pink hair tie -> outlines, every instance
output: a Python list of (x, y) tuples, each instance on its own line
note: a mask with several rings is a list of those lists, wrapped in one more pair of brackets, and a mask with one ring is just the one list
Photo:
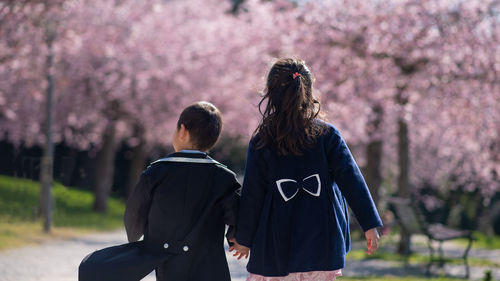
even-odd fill
[(301, 74), (297, 72), (296, 71), (293, 75), (293, 79), (298, 78), (296, 77), (301, 77)]

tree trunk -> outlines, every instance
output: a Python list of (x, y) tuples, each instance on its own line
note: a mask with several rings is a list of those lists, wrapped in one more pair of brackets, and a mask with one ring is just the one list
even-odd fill
[[(409, 181), (409, 149), (408, 126), (406, 122), (402, 118), (398, 120), (398, 164), (399, 168), (398, 185), (398, 196), (402, 198), (409, 198), (410, 194)], [(398, 253), (405, 255), (409, 255), (411, 251), (411, 233), (407, 233), (403, 228), (401, 231), (401, 236), (398, 248)]]
[(51, 232), (52, 218), (52, 195), (53, 173), (54, 151), (52, 134), (53, 112), (53, 94), (54, 89), (53, 68), (53, 53), (52, 44), (55, 38), (55, 27), (53, 22), (47, 21), (45, 28), (45, 36), (48, 52), (46, 60), (47, 60), (47, 90), (46, 109), (45, 132), (45, 143), (43, 155), (41, 162), (40, 173), (40, 180), (41, 186), (40, 193), (39, 206), (43, 219), (43, 226), (44, 232), (49, 233)]
[(233, 4), (232, 11), (233, 14), (237, 14), (239, 10), (241, 4), (243, 4), (244, 0), (232, 0)]
[(376, 140), (370, 142), (367, 147), (367, 157), (366, 174), (365, 178), (374, 202), (378, 206), (380, 198), (380, 187), (382, 183), (381, 165), (382, 159), (382, 144), (383, 144), (381, 140)]
[(409, 145), (408, 130), (408, 126), (405, 120), (399, 118), (398, 123), (398, 164), (399, 168), (398, 185), (398, 196), (404, 198), (409, 198), (410, 194), (409, 181), (409, 164), (410, 166), (409, 157)]
[(365, 171), (365, 178), (371, 194), (374, 201), (377, 206), (381, 195), (379, 194), (382, 181), (382, 173), (381, 169), (382, 157), (383, 143), (381, 139), (376, 135), (380, 132), (380, 128), (383, 115), (382, 107), (375, 105), (374, 110), (375, 117), (371, 125), (371, 130), (372, 140), (368, 143), (366, 152), (367, 154), (367, 161)]
[(107, 203), (110, 193), (113, 181), (114, 169), (114, 163), (117, 144), (115, 138), (116, 131), (115, 124), (111, 123), (107, 129), (103, 137), (103, 145), (97, 157), (95, 195), (94, 210), (105, 213), (107, 210)]
[(144, 168), (147, 157), (145, 141), (141, 140), (137, 146), (133, 148), (132, 153), (132, 157), (129, 170), (127, 182), (127, 199), (132, 193), (137, 183)]
[(398, 253), (404, 256), (409, 256), (411, 253), (411, 233), (407, 232), (404, 228), (400, 228), (400, 239), (398, 247), (397, 252)]
[(495, 233), (494, 229), (494, 225), (495, 219), (499, 216), (500, 212), (500, 201), (496, 201), (498, 202), (493, 203), (493, 205), (487, 208), (483, 208), (481, 213), (479, 217), (481, 218), (478, 223), (478, 230), (483, 233), (490, 237), (492, 237)]

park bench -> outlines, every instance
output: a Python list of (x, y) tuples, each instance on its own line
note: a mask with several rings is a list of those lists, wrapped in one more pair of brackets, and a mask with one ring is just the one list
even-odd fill
[[(438, 223), (428, 223), (418, 207), (410, 199), (406, 198), (390, 197), (388, 201), (389, 206), (393, 211), (397, 221), (401, 227), (408, 233), (415, 234), (424, 234), (428, 239), (429, 257), (429, 261), (427, 265), (427, 274), (430, 274), (430, 269), (433, 263), (438, 262), (440, 266), (443, 266), (445, 262), (442, 247), (443, 242), (459, 238), (464, 238), (468, 239), (468, 244), (462, 256), (466, 271), (465, 277), (469, 279), (469, 267), (467, 259), (468, 254), (472, 245), (473, 237), (471, 231), (454, 229)], [(438, 242), (439, 245), (437, 250), (439, 254), (438, 260), (434, 258), (435, 249), (433, 245), (433, 241)]]

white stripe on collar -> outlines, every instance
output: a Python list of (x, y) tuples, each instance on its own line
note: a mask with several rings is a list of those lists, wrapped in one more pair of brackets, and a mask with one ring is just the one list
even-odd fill
[(195, 163), (211, 163), (220, 164), (220, 163), (212, 159), (208, 158), (199, 158), (179, 157), (167, 157), (155, 161), (151, 163), (151, 165), (160, 162), (176, 162)]
[(204, 154), (206, 153), (198, 150), (182, 150), (178, 152), (181, 153), (195, 153)]

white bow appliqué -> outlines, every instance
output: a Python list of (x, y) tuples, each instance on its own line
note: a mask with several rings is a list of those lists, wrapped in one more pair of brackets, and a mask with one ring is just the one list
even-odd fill
[(300, 185), (295, 180), (289, 179), (281, 179), (276, 182), (277, 188), (284, 200), (286, 202), (293, 198), (299, 191), (301, 189), (314, 196), (319, 197), (321, 190), (321, 184), (319, 174), (314, 174), (303, 179)]

